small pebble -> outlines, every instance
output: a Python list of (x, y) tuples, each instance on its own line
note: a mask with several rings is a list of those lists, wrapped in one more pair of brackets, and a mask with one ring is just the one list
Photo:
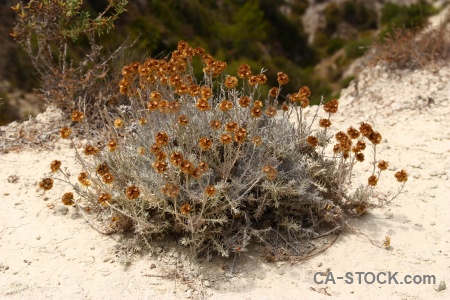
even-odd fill
[(433, 226), (437, 223), (433, 222), (435, 221), (431, 222), (430, 221), (430, 225)]
[(205, 280), (203, 283), (205, 287), (210, 287), (211, 286), (211, 282), (209, 280)]
[(95, 250), (95, 246), (91, 246), (90, 248), (91, 250)]
[(40, 240), (41, 238), (41, 236), (36, 236), (36, 240)]
[(190, 289), (186, 291), (186, 296), (187, 298), (191, 298), (193, 291)]
[(321, 267), (322, 266), (322, 262), (321, 262), (317, 264), (317, 267)]
[(446, 285), (445, 281), (441, 281), (439, 284), (435, 285), (434, 284), (434, 289), (438, 292), (442, 291), (446, 289)]
[(156, 266), (153, 262), (150, 266), (150, 269), (152, 269), (156, 268)]

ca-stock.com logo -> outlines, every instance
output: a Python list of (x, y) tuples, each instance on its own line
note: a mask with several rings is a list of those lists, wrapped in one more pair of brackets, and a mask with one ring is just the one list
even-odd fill
[(316, 284), (324, 285), (335, 284), (378, 284), (382, 285), (387, 284), (407, 284), (405, 285), (414, 284), (418, 285), (421, 284), (436, 284), (436, 275), (401, 275), (397, 272), (363, 272), (359, 271), (355, 272), (346, 272), (343, 276), (339, 276), (328, 270), (325, 272), (316, 272), (313, 279)]

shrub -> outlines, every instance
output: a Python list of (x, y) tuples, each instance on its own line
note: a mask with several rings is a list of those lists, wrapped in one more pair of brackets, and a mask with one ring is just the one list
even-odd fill
[[(278, 86), (272, 87), (267, 95), (260, 94), (261, 88), (267, 80), (263, 71), (254, 74), (248, 65), (243, 64), (238, 68), (237, 77), (224, 74), (227, 64), (215, 59), (200, 48), (193, 48), (181, 40), (169, 59), (148, 59), (141, 63), (132, 63), (123, 68), (119, 91), (130, 99), (130, 105), (117, 107), (117, 112), (101, 112), (106, 131), (93, 133), (81, 154), (76, 152), (83, 171), (78, 175), (78, 182), (71, 182), (67, 171), (63, 171), (61, 162), (55, 160), (51, 165), (51, 171), (62, 173), (81, 199), (66, 193), (62, 199), (64, 203), (82, 208), (89, 207), (111, 231), (133, 231), (136, 238), (132, 243), (143, 243), (153, 237), (163, 236), (178, 239), (182, 245), (189, 246), (193, 255), (218, 253), (224, 256), (244, 251), (252, 239), (274, 249), (284, 249), (286, 254), (304, 255), (310, 250), (304, 241), (341, 231), (345, 224), (346, 216), (364, 214), (372, 205), (370, 195), (387, 163), (373, 161), (374, 168), (366, 184), (353, 191), (350, 187), (353, 166), (364, 160), (363, 152), (367, 145), (375, 153), (382, 136), (368, 124), (363, 123), (358, 130), (353, 128), (331, 135), (329, 129), (331, 116), (337, 112), (339, 102), (335, 99), (322, 106), (329, 118), (319, 120), (320, 129), (312, 130), (314, 119), (307, 122), (303, 116), (303, 110), (308, 106), (311, 93), (305, 85), (289, 96), (280, 111), (275, 107), (284, 85), (290, 80), (286, 73), (277, 73)], [(204, 77), (198, 83), (193, 75), (191, 61), (200, 58), (203, 64)], [(71, 116), (74, 130), (83, 125), (89, 130), (82, 111), (74, 111)], [(71, 138), (72, 128), (66, 127), (61, 130), (62, 138)], [(54, 183), (46, 178), (41, 183), (42, 188), (49, 189)], [(295, 124), (288, 121), (291, 115), (297, 117)], [(399, 177), (404, 184), (407, 178), (406, 173)], [(334, 141), (333, 151), (325, 150)]]
[(418, 3), (407, 6), (403, 6), (393, 3), (386, 3), (383, 7), (381, 13), (382, 13), (381, 20), (381, 25), (389, 25), (389, 28), (403, 27), (412, 29), (413, 28), (422, 27), (426, 24), (428, 16), (432, 15), (438, 11), (434, 7), (425, 0), (419, 0)]
[(364, 40), (359, 40), (350, 42), (345, 45), (345, 49), (347, 57), (347, 58), (354, 59), (359, 57), (363, 55), (368, 50), (371, 43), (370, 40), (368, 40), (362, 39)]
[(374, 65), (380, 62), (387, 64), (388, 67), (402, 69), (412, 69), (421, 68), (433, 64), (448, 63), (450, 56), (450, 14), (448, 14), (444, 22), (435, 28), (431, 28), (423, 32), (411, 29), (395, 29), (384, 38), (375, 43), (369, 59), (370, 64)]

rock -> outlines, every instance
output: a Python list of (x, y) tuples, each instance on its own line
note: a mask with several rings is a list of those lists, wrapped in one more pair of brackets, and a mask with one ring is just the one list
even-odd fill
[(156, 266), (153, 262), (150, 266), (150, 269), (152, 269), (156, 268)]
[(441, 281), (440, 283), (433, 286), (436, 291), (438, 292), (442, 291), (446, 289), (446, 285), (445, 281)]
[(211, 287), (211, 282), (209, 280), (205, 280), (203, 283), (205, 287)]
[(193, 291), (190, 289), (186, 291), (186, 296), (187, 298), (191, 298), (192, 296)]

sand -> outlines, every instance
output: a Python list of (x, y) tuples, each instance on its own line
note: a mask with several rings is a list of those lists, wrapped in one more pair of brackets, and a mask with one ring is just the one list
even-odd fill
[[(349, 88), (343, 91), (338, 114), (333, 119), (333, 131), (345, 129), (362, 121), (370, 122), (383, 136), (379, 157), (390, 162), (390, 168), (380, 180), (376, 202), (391, 198), (399, 186), (392, 175), (403, 167), (410, 175), (403, 193), (393, 201), (371, 211), (360, 219), (350, 219), (349, 224), (355, 230), (348, 230), (340, 235), (334, 245), (318, 256), (302, 262), (266, 262), (264, 248), (257, 246), (233, 259), (216, 258), (211, 262), (200, 261), (190, 265), (184, 249), (169, 242), (155, 244), (155, 254), (135, 254), (130, 264), (122, 264), (124, 259), (119, 253), (120, 235), (105, 236), (90, 227), (74, 209), (63, 206), (59, 198), (70, 188), (62, 182), (55, 182), (54, 189), (44, 194), (36, 184), (48, 174), (51, 161), (58, 159), (75, 174), (77, 169), (73, 149), (64, 141), (53, 141), (42, 148), (9, 152), (0, 156), (0, 298), (7, 299), (287, 299), (450, 299), (450, 293), (441, 282), (450, 283), (450, 220), (449, 216), (450, 168), (450, 67), (440, 67), (415, 72), (401, 71), (393, 72), (380, 67), (363, 71)], [(369, 282), (380, 272), (395, 273), (398, 283)], [(406, 275), (422, 280), (424, 275), (433, 275), (436, 282), (416, 284), (400, 284)], [(370, 169), (369, 163), (362, 163), (355, 169), (356, 183), (367, 179)], [(55, 112), (50, 110), (39, 117), (39, 125), (55, 120)], [(391, 246), (388, 250), (381, 246), (386, 236), (391, 236)], [(320, 285), (314, 281), (314, 276), (318, 271), (329, 276), (315, 276), (320, 280), (330, 279)], [(337, 277), (353, 274), (353, 284)], [(359, 284), (357, 272), (366, 272)], [(380, 281), (389, 278), (380, 275)], [(306, 114), (311, 116), (312, 107)]]

